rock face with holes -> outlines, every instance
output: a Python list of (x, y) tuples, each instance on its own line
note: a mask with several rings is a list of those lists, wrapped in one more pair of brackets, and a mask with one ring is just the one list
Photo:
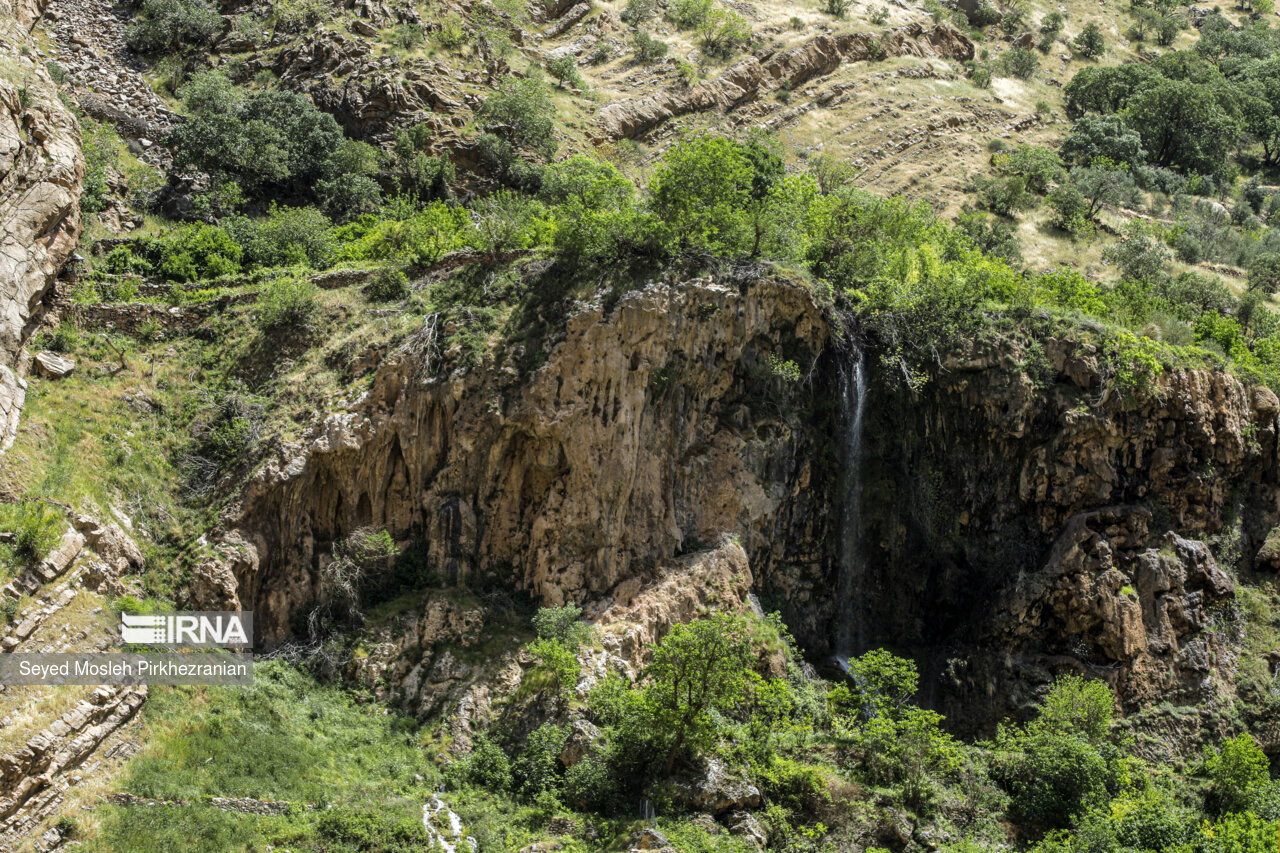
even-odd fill
[(11, 444), (25, 393), (23, 348), (41, 312), (41, 300), (78, 240), (81, 228), (78, 204), (84, 173), (78, 125), (61, 102), (45, 67), (35, 57), (28, 31), (42, 10), (31, 0), (0, 0), (0, 135), (0, 452)]

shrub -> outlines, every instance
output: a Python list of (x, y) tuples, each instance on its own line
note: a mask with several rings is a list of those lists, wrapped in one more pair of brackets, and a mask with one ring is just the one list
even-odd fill
[(395, 302), (407, 298), (410, 292), (409, 279), (402, 270), (391, 268), (385, 268), (376, 271), (365, 286), (364, 291), (369, 299), (376, 302)]
[(510, 762), (504, 751), (481, 733), (473, 737), (473, 747), (471, 753), (451, 766), (450, 775), (460, 782), (479, 786), (494, 792), (502, 792), (510, 789), (512, 779)]
[(1107, 763), (1098, 750), (1082, 738), (1074, 735), (1044, 730), (1030, 735), (1020, 744), (1021, 754), (1015, 762), (1009, 787), (1012, 795), (1011, 812), (1020, 820), (1040, 829), (1062, 828), (1069, 825), (1072, 818), (1081, 814), (1104, 797), (1109, 776)]
[(1090, 165), (1101, 157), (1116, 164), (1139, 165), (1145, 161), (1145, 155), (1139, 134), (1127, 127), (1119, 117), (1112, 115), (1086, 115), (1076, 120), (1069, 135), (1064, 141), (1061, 148), (1061, 157), (1067, 162), (1082, 165)]
[(88, 212), (99, 212), (106, 208), (110, 200), (110, 180), (119, 163), (120, 137), (110, 125), (85, 116), (80, 119), (82, 131), (82, 147), (85, 164), (85, 175), (81, 200), (81, 210)]
[(317, 310), (318, 287), (305, 277), (281, 276), (270, 281), (261, 293), (255, 307), (256, 318), (259, 326), (265, 331), (304, 326), (312, 320)]
[(524, 79), (509, 75), (502, 80), (497, 89), (488, 96), (478, 111), (485, 129), (506, 139), (512, 144), (549, 157), (555, 153), (556, 147), (554, 136), (554, 109), (549, 88), (539, 75), (532, 74)]
[(713, 0), (674, 0), (669, 4), (666, 14), (666, 19), (681, 29), (694, 29), (701, 25), (713, 9)]
[(1022, 144), (1008, 152), (997, 154), (992, 158), (994, 167), (1003, 174), (1021, 177), (1025, 180), (1026, 189), (1037, 194), (1044, 194), (1048, 189), (1050, 184), (1059, 182), (1067, 176), (1057, 153), (1045, 147)]
[(35, 565), (49, 555), (60, 541), (65, 524), (63, 517), (57, 510), (42, 501), (24, 500), (18, 506), (13, 522), (13, 531), (15, 535), (14, 553), (30, 565)]
[(665, 56), (668, 51), (667, 43), (650, 35), (642, 30), (638, 30), (632, 35), (631, 44), (634, 55), (635, 61), (642, 64), (647, 64), (655, 61)]
[(1269, 295), (1275, 294), (1280, 288), (1280, 254), (1271, 252), (1263, 252), (1254, 257), (1248, 268), (1248, 285), (1251, 290), (1257, 290)]
[(186, 282), (232, 275), (239, 272), (243, 251), (229, 233), (221, 227), (197, 223), (174, 229), (162, 238), (141, 240), (137, 244), (141, 253), (146, 257), (149, 267), (157, 274), (170, 281)]
[(1248, 807), (1254, 787), (1268, 782), (1269, 761), (1253, 737), (1246, 733), (1225, 742), (1216, 750), (1208, 751), (1204, 763), (1204, 770), (1210, 781), (1210, 802), (1219, 814), (1240, 811)]
[(37, 341), (37, 345), (41, 348), (60, 353), (72, 352), (78, 345), (80, 341), (80, 331), (70, 320), (62, 320), (55, 328), (42, 332)]
[(1021, 47), (1013, 47), (1001, 58), (1001, 66), (1006, 73), (1021, 79), (1031, 79), (1039, 69), (1041, 61), (1032, 50)]
[(656, 5), (655, 0), (629, 0), (620, 15), (621, 20), (633, 27), (638, 27), (653, 19), (656, 15)]
[(401, 219), (379, 219), (375, 217), (365, 217), (335, 230), (334, 240), (343, 245), (338, 257), (343, 260), (397, 260), (422, 266), (431, 266), (446, 253), (478, 243), (465, 210), (439, 202), (433, 202)]
[(557, 80), (560, 85), (567, 83), (576, 88), (581, 88), (584, 84), (581, 76), (578, 71), (576, 58), (570, 53), (551, 60), (547, 66), (548, 73)]
[[(1114, 714), (1115, 697), (1107, 684), (1098, 680), (1088, 680), (1072, 674), (1055, 680), (1035, 722), (1036, 727), (1059, 733), (1073, 734), (1093, 743), (1099, 743), (1107, 737)], [(1081, 278), (1073, 284), (1075, 294), (1090, 294), (1082, 298), (1077, 296), (1076, 301), (1090, 302), (1098, 292), (1096, 287)], [(1069, 271), (1060, 271), (1057, 275), (1070, 275)], [(1100, 313), (1096, 309), (1091, 313)]]
[(278, 207), (273, 204), (265, 218), (256, 221), (243, 217), (237, 217), (227, 222), (228, 231), (234, 236), (237, 243), (244, 248), (244, 257), (247, 264), (263, 267), (306, 265), (316, 269), (324, 269), (334, 264), (336, 253), (336, 242), (331, 222), (323, 213), (312, 207)]
[(524, 799), (530, 802), (547, 793), (558, 796), (561, 786), (561, 779), (559, 758), (568, 734), (567, 728), (548, 722), (543, 724), (529, 735), (524, 748), (514, 766), (514, 778), (519, 780), (517, 793)]
[(996, 178), (977, 176), (974, 180), (974, 186), (978, 196), (980, 205), (987, 210), (1000, 216), (1011, 217), (1019, 211), (1027, 209), (1034, 204), (1034, 197), (1027, 189), (1027, 180), (1020, 176), (1005, 178)]
[(317, 180), (325, 177), (330, 159), (342, 149), (343, 135), (333, 116), (318, 110), (305, 96), (279, 89), (245, 94), (234, 87), (220, 71), (211, 71), (196, 75), (178, 91), (190, 114), (170, 135), (176, 164), (234, 178), (246, 190), (271, 189), (295, 195), (311, 195)]
[(571, 648), (576, 648), (590, 636), (591, 626), (587, 623), (580, 621), (582, 610), (578, 605), (570, 603), (560, 606), (539, 608), (532, 621), (539, 638), (563, 642)]
[(222, 28), (222, 20), (217, 10), (205, 0), (143, 0), (140, 12), (141, 20), (127, 29), (126, 40), (132, 49), (141, 53), (154, 53), (173, 50), (186, 46), (199, 47), (209, 45)]
[(735, 12), (717, 9), (708, 14), (698, 29), (701, 48), (710, 56), (724, 58), (730, 56), (737, 50), (750, 42), (752, 35), (751, 27), (742, 16)]
[(852, 0), (825, 0), (823, 8), (824, 12), (838, 19), (843, 19), (852, 5)]

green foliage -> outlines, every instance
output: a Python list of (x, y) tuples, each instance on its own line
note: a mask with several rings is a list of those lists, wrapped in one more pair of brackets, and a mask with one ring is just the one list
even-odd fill
[(98, 122), (86, 116), (81, 116), (82, 148), (85, 164), (85, 174), (80, 208), (86, 212), (99, 212), (106, 208), (110, 200), (110, 179), (119, 166), (121, 141), (119, 136), (109, 124)]
[(752, 35), (750, 25), (742, 16), (735, 12), (721, 9), (713, 9), (698, 26), (699, 43), (703, 51), (709, 56), (720, 58), (727, 58), (750, 43)]
[(59, 542), (66, 524), (63, 514), (45, 502), (37, 500), (24, 500), (15, 505), (0, 506), (0, 529), (14, 534), (13, 553), (22, 562), (29, 566), (34, 566), (50, 554)]
[(712, 0), (674, 0), (669, 4), (665, 15), (666, 19), (681, 29), (695, 29), (700, 27), (714, 8)]
[(1075, 52), (1087, 58), (1095, 59), (1103, 55), (1106, 50), (1105, 39), (1098, 24), (1091, 20), (1070, 43)]
[(569, 603), (561, 606), (539, 608), (533, 619), (533, 626), (540, 639), (558, 641), (564, 643), (571, 648), (576, 648), (591, 637), (592, 631), (590, 624), (580, 621), (582, 610), (577, 604)]
[(1242, 811), (1248, 807), (1254, 787), (1268, 782), (1269, 761), (1253, 737), (1245, 733), (1223, 743), (1218, 749), (1206, 752), (1204, 771), (1210, 781), (1210, 802), (1219, 814)]
[(1068, 675), (1055, 681), (1041, 708), (1033, 727), (1035, 729), (1075, 735), (1090, 743), (1100, 743), (1108, 737), (1110, 725), (1114, 716), (1115, 698), (1110, 687), (1105, 682)]
[(703, 753), (711, 747), (716, 728), (713, 715), (729, 709), (744, 692), (747, 671), (752, 658), (748, 627), (741, 616), (721, 613), (689, 623), (675, 625), (654, 649), (645, 673), (644, 706), (658, 742), (666, 746), (662, 767), (668, 773), (680, 758)]
[(264, 287), (255, 306), (255, 318), (262, 331), (274, 331), (283, 329), (305, 327), (315, 317), (318, 307), (318, 288), (307, 277), (286, 275), (272, 279)]
[(112, 268), (151, 273), (170, 281), (187, 282), (233, 275), (240, 271), (243, 250), (227, 231), (219, 227), (198, 223), (174, 228), (162, 237), (140, 239), (134, 245), (137, 257), (130, 255), (116, 256), (108, 266)]
[(1250, 264), (1248, 270), (1248, 285), (1251, 290), (1257, 290), (1268, 295), (1275, 294), (1280, 288), (1280, 253), (1266, 252), (1256, 256)]
[(639, 27), (656, 17), (657, 7), (654, 0), (628, 0), (619, 17), (622, 21), (633, 27)]
[(554, 109), (550, 89), (542, 78), (536, 74), (521, 78), (508, 74), (486, 99), (478, 111), (484, 129), (505, 139), (513, 145), (550, 158), (556, 151), (554, 135)]
[(303, 196), (310, 194), (318, 181), (325, 177), (330, 159), (342, 151), (343, 135), (333, 117), (316, 109), (306, 97), (292, 92), (271, 90), (246, 93), (236, 89), (220, 71), (209, 71), (194, 76), (179, 92), (188, 110), (188, 118), (176, 127), (170, 137), (178, 167), (190, 167), (233, 179), (247, 191), (284, 193)]
[(837, 19), (843, 19), (852, 5), (852, 0), (825, 0), (823, 10), (826, 13)]
[(584, 84), (582, 77), (578, 71), (576, 57), (571, 54), (567, 54), (554, 59), (548, 63), (547, 70), (550, 75), (557, 80), (559, 85), (567, 83), (576, 88), (582, 88)]
[(504, 751), (482, 733), (473, 737), (472, 752), (449, 767), (449, 777), (457, 783), (477, 785), (492, 791), (504, 791), (510, 789), (512, 782), (512, 774), (510, 760)]
[(1069, 135), (1064, 141), (1061, 148), (1061, 156), (1065, 161), (1078, 165), (1090, 165), (1101, 158), (1112, 163), (1135, 165), (1145, 162), (1146, 156), (1140, 136), (1128, 127), (1119, 117), (1112, 115), (1085, 115), (1076, 120)]
[(365, 294), (371, 301), (380, 302), (396, 302), (407, 298), (410, 292), (409, 280), (402, 270), (392, 268), (385, 268), (375, 272), (370, 278), (364, 289)]
[(335, 234), (330, 221), (323, 213), (312, 207), (293, 208), (272, 206), (262, 220), (251, 220), (246, 217), (237, 217), (227, 221), (226, 226), (238, 244), (244, 248), (244, 259), (249, 266), (264, 267), (307, 266), (318, 269), (327, 268), (335, 262)]
[(140, 20), (126, 31), (126, 41), (132, 49), (141, 53), (156, 53), (173, 51), (186, 46), (200, 47), (209, 45), (222, 28), (222, 20), (214, 6), (204, 0), (143, 0), (140, 10)]
[(641, 64), (646, 64), (654, 62), (666, 56), (668, 49), (667, 43), (650, 35), (645, 31), (637, 29), (631, 40), (631, 47), (634, 55), (635, 61)]
[(541, 795), (547, 794), (558, 795), (561, 787), (560, 763), (559, 759), (568, 734), (567, 728), (548, 722), (533, 731), (527, 739), (523, 750), (513, 767), (513, 779), (518, 780), (517, 794), (528, 801), (534, 801)]
[(446, 253), (472, 245), (479, 240), (470, 226), (466, 210), (440, 202), (431, 202), (420, 209), (411, 211), (403, 218), (380, 219), (375, 217), (362, 217), (352, 223), (335, 229), (333, 238), (341, 246), (337, 260), (394, 260), (426, 267), (436, 262)]
[(1032, 78), (1038, 71), (1040, 67), (1039, 57), (1030, 49), (1014, 46), (1001, 59), (1001, 67), (1004, 73), (1026, 80)]
[(1039, 195), (1044, 194), (1051, 185), (1064, 179), (1066, 175), (1058, 154), (1051, 150), (1043, 147), (1022, 144), (1010, 151), (995, 154), (992, 159), (993, 166), (1002, 174), (1022, 178), (1027, 190)]

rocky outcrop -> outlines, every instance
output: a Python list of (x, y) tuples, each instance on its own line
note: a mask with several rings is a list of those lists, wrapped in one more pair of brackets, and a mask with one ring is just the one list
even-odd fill
[[(739, 607), (754, 590), (815, 658), (827, 655), (840, 620), (855, 620), (862, 647), (888, 647), (919, 661), (926, 694), (960, 729), (976, 731), (1032, 702), (1057, 671), (1077, 671), (1108, 679), (1131, 711), (1161, 698), (1200, 702), (1231, 693), (1236, 661), (1223, 622), (1233, 600), (1234, 573), (1267, 569), (1280, 492), (1276, 395), (1210, 370), (1171, 370), (1136, 397), (1115, 391), (1108, 354), (1076, 335), (994, 336), (958, 347), (918, 393), (873, 369), (866, 413), (859, 571), (855, 600), (843, 608), (832, 593), (847, 559), (837, 528), (846, 482), (838, 438), (850, 420), (831, 391), (848, 352), (835, 345), (827, 319), (803, 286), (764, 275), (730, 286), (714, 280), (654, 284), (624, 296), (611, 311), (591, 304), (572, 316), (540, 368), (524, 378), (491, 366), (441, 377), (439, 352), (408, 345), (384, 363), (366, 396), (260, 470), (230, 520), (231, 531), (197, 573), (202, 606), (254, 608), (267, 643), (287, 637), (291, 620), (320, 602), (319, 578), (337, 540), (362, 527), (384, 527), (402, 541), (413, 540), (436, 582), (522, 589), (543, 603), (580, 602), (603, 631), (604, 654), (584, 663), (584, 689), (612, 668), (632, 673), (669, 625), (716, 607)], [(384, 686), (418, 714), (461, 700), (480, 715), (495, 693), (468, 689), (476, 674), (463, 653), (483, 634), (484, 614), (443, 598), (378, 640), (356, 680)], [(770, 358), (793, 359), (810, 378), (792, 384), (769, 369)], [(522, 662), (502, 658), (500, 682), (519, 685)]]
[(81, 227), (78, 204), (84, 172), (77, 123), (61, 102), (45, 67), (38, 61), (28, 31), (41, 11), (34, 3), (0, 0), (0, 452), (12, 443), (25, 394), (23, 348), (39, 317), (42, 299), (79, 238)]
[(712, 110), (729, 111), (778, 89), (792, 89), (815, 77), (831, 73), (844, 62), (876, 59), (888, 56), (940, 57), (962, 61), (973, 59), (973, 44), (950, 24), (942, 23), (930, 29), (914, 23), (881, 36), (868, 33), (849, 33), (824, 35), (770, 58), (748, 57), (736, 63), (716, 78), (699, 84), (686, 91), (665, 91), (641, 98), (607, 105), (600, 110), (597, 119), (600, 135), (608, 141), (641, 136), (674, 117), (691, 113)]
[(568, 320), (562, 341), (550, 348), (546, 364), (521, 383), (505, 382), (500, 371), (475, 371), (422, 381), (422, 356), (407, 350), (388, 360), (359, 406), (326, 418), (305, 444), (290, 447), (250, 482), (233, 522), (240, 546), (226, 550), (200, 574), (216, 589), (234, 574), (240, 603), (259, 612), (255, 623), (268, 641), (287, 635), (290, 616), (318, 600), (320, 570), (336, 540), (362, 526), (384, 527), (400, 538), (414, 536), (424, 543), (430, 569), (448, 582), (499, 583), (528, 591), (546, 603), (598, 600), (624, 581), (644, 576), (674, 557), (736, 531), (755, 562), (792, 559), (774, 533), (788, 513), (807, 520), (814, 453), (799, 444), (799, 412), (812, 390), (774, 374), (769, 356), (811, 365), (827, 341), (828, 327), (807, 288), (766, 277), (737, 287), (706, 280), (652, 286), (627, 295), (611, 310), (589, 304)]

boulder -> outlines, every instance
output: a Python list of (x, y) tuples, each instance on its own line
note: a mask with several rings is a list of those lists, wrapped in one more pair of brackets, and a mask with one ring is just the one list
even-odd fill
[(38, 373), (43, 376), (54, 379), (62, 378), (71, 374), (75, 367), (75, 360), (47, 351), (41, 351), (34, 357), (34, 363)]
[(562, 765), (566, 768), (572, 767), (583, 759), (591, 750), (600, 737), (600, 730), (587, 720), (575, 720), (572, 724), (567, 738), (559, 758)]
[(692, 808), (716, 814), (743, 811), (760, 806), (761, 796), (758, 788), (744, 780), (732, 776), (723, 762), (718, 757), (708, 760), (703, 776), (693, 784), (676, 784), (677, 796)]

